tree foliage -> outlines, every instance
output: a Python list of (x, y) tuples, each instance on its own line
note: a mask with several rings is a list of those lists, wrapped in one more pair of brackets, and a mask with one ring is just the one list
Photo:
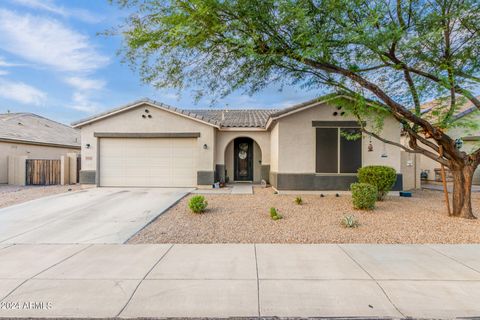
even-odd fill
[[(454, 126), (459, 107), (467, 101), (480, 109), (480, 101), (473, 95), (480, 82), (480, 6), (477, 0), (168, 0), (116, 0), (117, 5), (134, 11), (125, 24), (114, 30), (124, 35), (123, 55), (140, 73), (143, 80), (158, 87), (172, 87), (180, 90), (188, 86), (196, 90), (198, 98), (206, 96), (214, 100), (240, 89), (253, 93), (273, 83), (284, 85), (296, 85), (309, 90), (326, 88), (354, 96), (357, 101), (350, 110), (359, 118), (374, 116), (378, 118), (386, 112), (396, 118), (402, 125), (409, 139), (409, 146), (395, 145), (410, 152), (420, 153), (458, 172), (462, 181), (469, 181), (465, 176), (480, 163), (480, 149), (467, 154), (456, 148), (454, 140), (446, 132), (447, 128)], [(421, 111), (421, 103), (431, 98), (445, 96), (445, 107), (436, 112), (434, 121)], [(457, 200), (457, 206), (463, 207), (463, 200)], [(384, 142), (395, 144), (371, 133)], [(465, 122), (464, 126), (476, 126)]]

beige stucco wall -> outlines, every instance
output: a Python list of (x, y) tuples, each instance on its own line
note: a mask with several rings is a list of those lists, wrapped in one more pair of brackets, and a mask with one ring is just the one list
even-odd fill
[(270, 154), (270, 131), (217, 131), (216, 140), (217, 141), (216, 148), (215, 163), (225, 165), (225, 152), (229, 144), (235, 139), (241, 137), (245, 137), (253, 139), (258, 145), (261, 150), (262, 159), (262, 164), (266, 165), (270, 164), (271, 157)]
[(403, 189), (405, 190), (420, 189), (421, 185), (420, 175), (421, 171), (420, 169), (421, 159), (419, 154), (415, 154), (404, 152), (406, 151), (401, 151), (401, 171), (403, 179)]
[[(277, 128), (273, 128), (278, 131), (278, 138), (272, 139), (272, 145), (278, 145), (278, 164), (271, 166), (271, 171), (282, 173), (315, 173), (315, 151), (316, 128), (312, 126), (312, 121), (356, 121), (356, 118), (347, 116), (334, 116), (333, 112), (338, 111), (334, 106), (326, 105), (319, 105), (296, 113), (278, 120)], [(362, 165), (388, 165), (400, 172), (400, 148), (386, 144), (372, 137), (373, 152), (368, 152), (369, 137), (364, 135), (362, 139)], [(400, 125), (394, 118), (386, 118), (383, 130), (379, 135), (392, 141), (399, 142), (400, 138)], [(381, 157), (385, 150), (388, 157), (385, 158)], [(277, 135), (272, 132), (272, 137)]]
[[(435, 180), (435, 174), (434, 170), (441, 168), (441, 164), (425, 156), (421, 155), (421, 165), (420, 163), (421, 170), (428, 170), (428, 180)], [(468, 153), (476, 149), (480, 148), (480, 141), (465, 141), (461, 150), (462, 150)], [(474, 184), (480, 184), (480, 166), (475, 173), (474, 180)]]
[(77, 153), (81, 151), (79, 149), (44, 146), (6, 142), (0, 142), (0, 184), (8, 183), (8, 156), (26, 156), (30, 159), (60, 159), (61, 155), (65, 155), (68, 153)]
[(270, 171), (273, 172), (278, 172), (279, 147), (279, 127), (280, 127), (279, 123), (275, 123), (272, 129), (271, 130), (271, 135), (270, 148), (271, 154)]
[[(197, 171), (214, 171), (215, 139), (215, 128), (207, 124), (167, 111), (146, 105), (143, 105), (84, 126), (81, 129), (82, 157), (82, 170), (96, 170), (97, 162), (97, 138), (93, 137), (95, 132), (111, 132), (134, 133), (167, 133), (190, 132), (199, 132), (200, 136), (197, 140), (198, 152)], [(146, 109), (150, 110), (148, 114), (152, 115), (151, 119), (142, 117)], [(86, 148), (86, 144), (90, 144), (90, 148)], [(204, 150), (204, 144), (208, 146)]]
[[(452, 139), (463, 138), (469, 136), (480, 136), (480, 130), (476, 131), (476, 130), (469, 129), (458, 126), (448, 130), (447, 133)], [(428, 180), (435, 180), (435, 175), (434, 170), (440, 168), (441, 165), (437, 162), (425, 156), (421, 155), (421, 170), (428, 170)], [(461, 150), (468, 153), (480, 148), (480, 141), (465, 141)], [(476, 113), (471, 115), (465, 118), (471, 121), (477, 121), (480, 123), (480, 113)], [(480, 184), (480, 168), (475, 172), (474, 183), (476, 184)], [(426, 147), (424, 148), (430, 151), (430, 148)], [(433, 142), (433, 140), (429, 140)]]

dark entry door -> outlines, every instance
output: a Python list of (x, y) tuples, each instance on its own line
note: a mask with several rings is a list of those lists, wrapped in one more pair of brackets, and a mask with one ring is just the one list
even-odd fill
[(253, 140), (248, 138), (237, 138), (234, 142), (234, 180), (239, 181), (253, 181)]

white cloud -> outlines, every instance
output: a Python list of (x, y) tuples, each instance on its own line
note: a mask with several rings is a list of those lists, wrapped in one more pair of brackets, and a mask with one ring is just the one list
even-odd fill
[(69, 77), (65, 79), (65, 82), (78, 90), (84, 91), (91, 90), (100, 90), (104, 88), (106, 83), (104, 80), (94, 79), (89, 79), (84, 77), (72, 76), (74, 77)]
[(54, 1), (50, 0), (11, 0), (16, 4), (33, 9), (41, 10), (49, 12), (67, 18), (71, 17), (90, 23), (96, 23), (101, 22), (102, 18), (88, 11), (83, 9), (73, 8), (66, 8), (62, 6), (57, 5)]
[(6, 62), (6, 60), (2, 57), (0, 57), (0, 67), (7, 67), (14, 66), (13, 64)]
[(0, 48), (6, 51), (21, 57), (33, 63), (54, 68), (59, 71), (82, 72), (91, 72), (106, 65), (109, 59), (96, 50), (89, 41), (88, 37), (73, 30), (56, 20), (51, 18), (28, 15), (20, 15), (12, 11), (5, 9), (0, 9)]
[(46, 93), (36, 88), (26, 84), (22, 82), (8, 81), (10, 80), (0, 79), (0, 97), (11, 100), (19, 102), (25, 104), (42, 105), (45, 101), (47, 96)]
[(9, 72), (5, 70), (1, 70), (0, 68), (0, 76), (9, 74)]
[(101, 105), (93, 101), (87, 93), (79, 92), (74, 92), (72, 99), (73, 101), (71, 107), (72, 108), (79, 111), (87, 113), (94, 113), (99, 111), (97, 110), (103, 109)]

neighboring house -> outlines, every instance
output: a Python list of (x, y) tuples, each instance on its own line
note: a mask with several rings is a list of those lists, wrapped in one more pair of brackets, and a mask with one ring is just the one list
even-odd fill
[[(375, 164), (391, 166), (397, 170), (399, 178), (395, 187), (396, 191), (402, 189), (400, 149), (364, 135), (362, 139), (349, 141), (339, 134), (340, 129), (353, 131), (358, 129), (358, 124), (353, 117), (346, 116), (340, 105), (330, 105), (331, 95), (281, 110), (220, 110), (216, 109), (190, 110), (179, 109), (149, 100), (141, 100), (74, 123), (73, 127), (81, 129), (82, 153), (82, 169), (80, 173), (80, 182), (105, 186), (135, 186), (190, 187), (201, 185), (211, 185), (216, 181), (238, 182), (243, 181), (259, 182), (265, 180), (278, 190), (347, 190), (352, 182), (356, 181), (356, 170), (362, 166)], [(381, 135), (396, 142), (400, 141), (400, 125), (392, 118), (387, 118)], [(369, 151), (370, 142), (374, 149)]]
[(63, 155), (74, 152), (79, 153), (80, 149), (80, 134), (77, 130), (65, 125), (31, 113), (8, 113), (4, 114), (0, 114), (0, 184), (4, 184), (8, 182), (8, 157), (22, 156), (26, 156), (31, 159), (59, 159)]
[[(453, 126), (446, 131), (451, 138), (456, 139), (462, 139), (463, 143), (461, 150), (468, 153), (480, 148), (480, 111), (468, 101), (458, 106), (454, 118)], [(434, 122), (437, 117), (445, 111), (447, 100), (443, 99), (437, 99), (422, 105), (422, 109), (424, 117)], [(440, 167), (439, 163), (422, 155), (420, 158), (420, 168), (428, 174), (428, 180), (437, 180), (440, 178), (438, 174)], [(480, 169), (477, 169), (474, 176), (473, 183), (476, 184), (480, 184)], [(471, 129), (469, 125), (475, 122), (478, 126), (478, 128)]]

